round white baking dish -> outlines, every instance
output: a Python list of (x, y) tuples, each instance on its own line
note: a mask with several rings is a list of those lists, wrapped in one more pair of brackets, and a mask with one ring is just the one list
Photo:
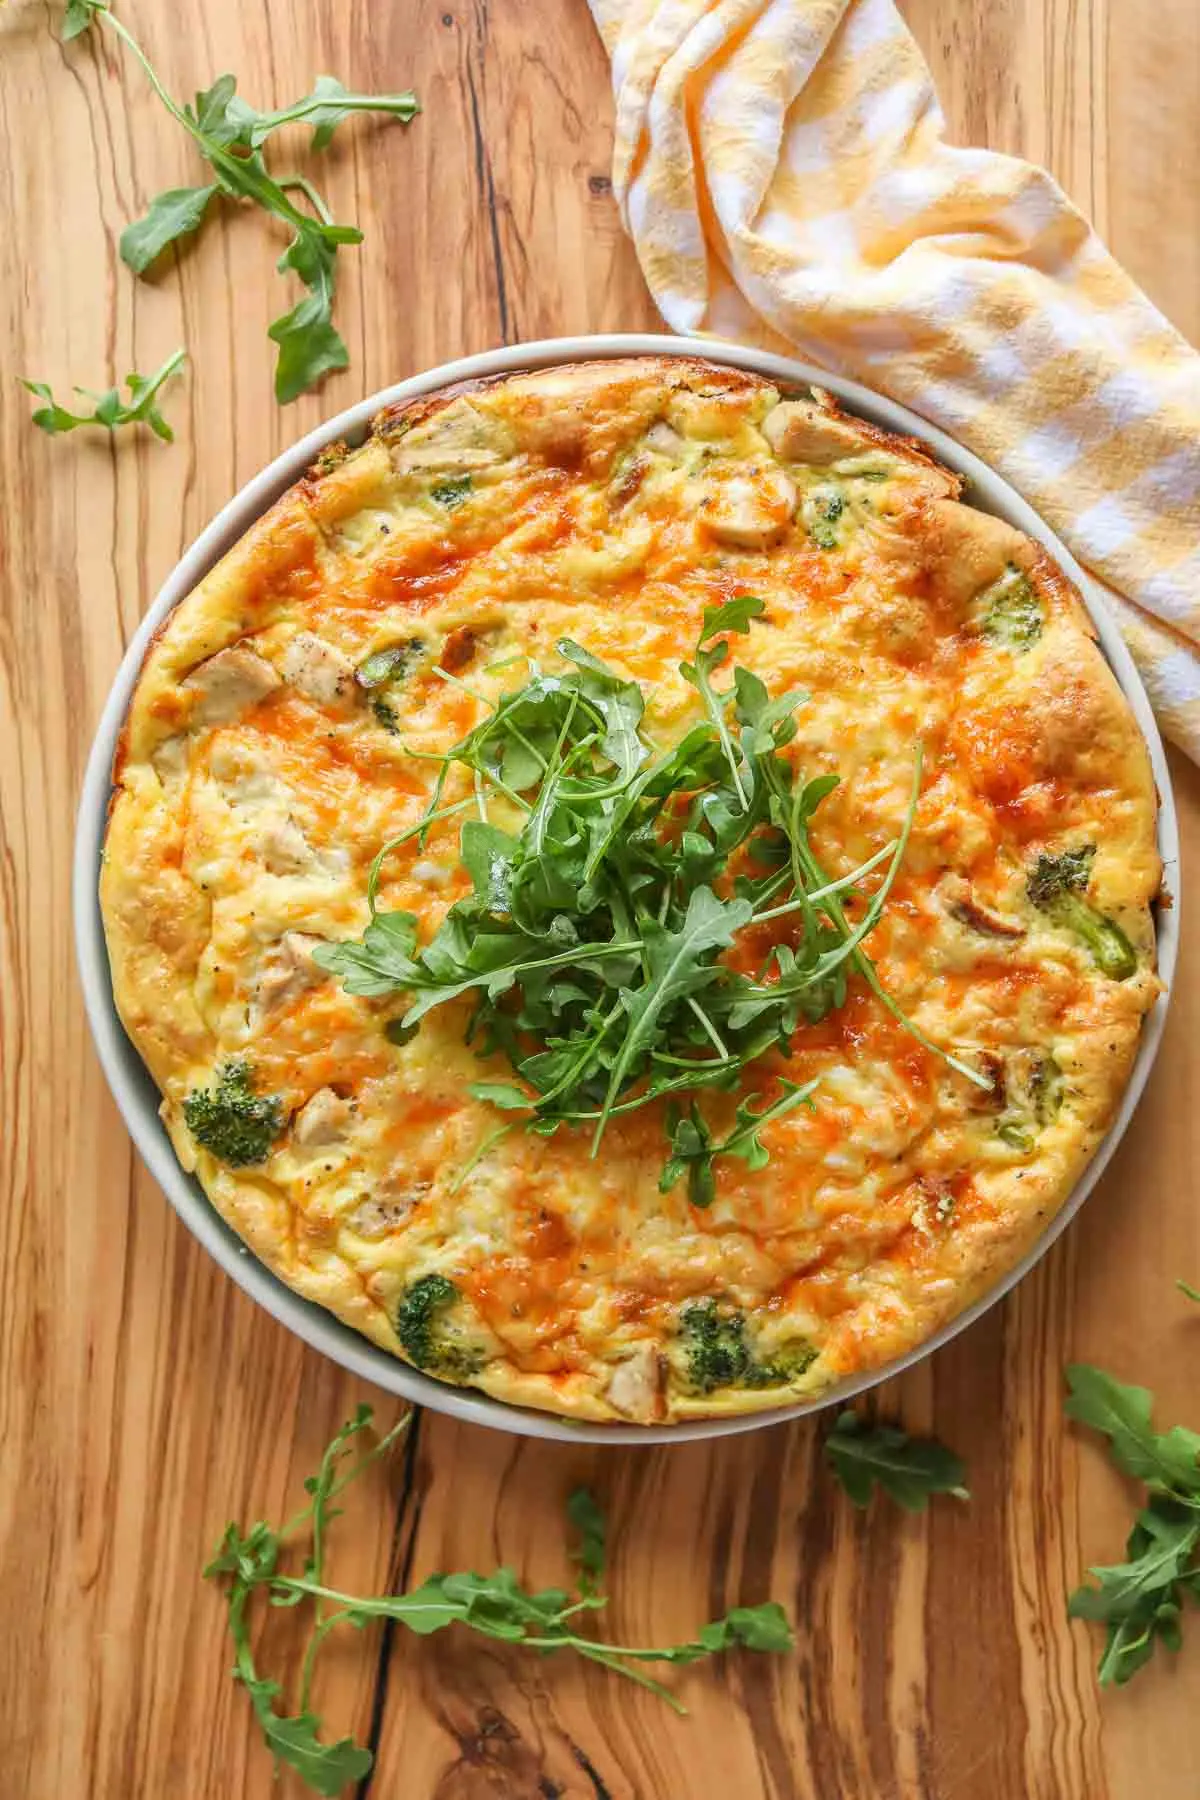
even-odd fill
[[(1160, 734), (1134, 663), (1100, 594), (1063, 545), (1009, 485), (953, 440), (903, 407), (849, 381), (796, 361), (712, 341), (639, 334), (554, 339), (495, 350), (441, 366), (368, 397), (314, 431), (250, 481), (195, 541), (165, 582), (127, 650), (102, 714), (86, 770), (79, 808), (73, 876), (76, 945), (86, 1008), (106, 1079), (143, 1160), (189, 1228), (228, 1274), (279, 1321), (340, 1365), (393, 1394), (472, 1422), (544, 1439), (614, 1443), (674, 1443), (753, 1430), (842, 1401), (930, 1354), (977, 1319), (1025, 1275), (1067, 1227), (1106, 1168), (1143, 1092), (1161, 1039), (1177, 957), (1179, 862), (1176, 812)], [(98, 877), (115, 745), (150, 637), (169, 612), (332, 440), (360, 441), (378, 410), (461, 381), (588, 359), (649, 354), (708, 358), (786, 384), (818, 383), (836, 394), (848, 409), (883, 427), (923, 439), (941, 462), (967, 479), (966, 498), (1041, 541), (1077, 584), (1095, 622), (1101, 645), (1147, 739), (1161, 802), (1158, 831), (1166, 887), (1177, 903), (1158, 912), (1158, 963), (1166, 989), (1145, 1021), (1133, 1071), (1114, 1122), (1080, 1182), (1032, 1250), (984, 1296), (919, 1347), (885, 1368), (847, 1380), (815, 1401), (742, 1417), (655, 1427), (586, 1425), (506, 1404), (435, 1381), (389, 1355), (289, 1289), (249, 1252), (210, 1204), (198, 1182), (180, 1167), (158, 1115), (159, 1094), (116, 1016), (97, 896)]]

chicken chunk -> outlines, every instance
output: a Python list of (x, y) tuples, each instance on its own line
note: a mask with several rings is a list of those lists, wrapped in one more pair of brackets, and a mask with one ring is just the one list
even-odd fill
[(740, 548), (755, 549), (766, 547), (779, 537), (794, 514), (797, 497), (795, 486), (785, 472), (773, 466), (760, 465), (745, 471), (730, 472), (711, 470), (698, 484), (700, 517), (708, 531), (720, 541)]
[(361, 692), (354, 678), (354, 665), (342, 652), (311, 632), (299, 631), (286, 645), (280, 659), (280, 667), (287, 682), (307, 698), (322, 706), (355, 705), (361, 698)]
[(266, 1015), (289, 1003), (309, 989), (319, 985), (326, 979), (325, 972), (314, 962), (312, 952), (322, 940), (306, 933), (288, 931), (260, 958), (253, 1002), (256, 1023), (260, 1023)]
[(238, 644), (221, 651), (199, 665), (180, 684), (183, 691), (195, 696), (190, 718), (191, 726), (213, 726), (228, 722), (246, 711), (281, 685), (281, 679), (271, 664), (252, 650)]
[(661, 1416), (664, 1371), (662, 1358), (654, 1344), (644, 1343), (636, 1346), (631, 1356), (617, 1366), (608, 1382), (607, 1398), (615, 1409), (639, 1423), (650, 1422)]
[(304, 1148), (328, 1148), (343, 1141), (355, 1108), (352, 1102), (340, 1096), (330, 1087), (323, 1087), (313, 1094), (294, 1119), (292, 1126), (292, 1139), (294, 1144)]
[(265, 822), (258, 837), (258, 851), (263, 864), (271, 873), (281, 875), (301, 873), (311, 868), (314, 861), (314, 852), (303, 832), (290, 815), (282, 815)]
[(783, 401), (768, 413), (762, 427), (763, 433), (775, 454), (785, 461), (802, 463), (812, 466), (825, 466), (844, 457), (861, 454), (864, 447), (860, 428), (854, 421), (843, 419), (808, 400)]

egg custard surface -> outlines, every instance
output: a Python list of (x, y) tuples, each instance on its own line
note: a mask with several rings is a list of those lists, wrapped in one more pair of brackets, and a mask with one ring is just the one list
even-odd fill
[[(631, 357), (476, 383), (382, 413), (362, 448), (327, 452), (173, 612), (147, 652), (119, 747), (100, 891), (117, 1008), (158, 1086), (175, 1153), (253, 1252), (295, 1290), (433, 1376), (577, 1419), (655, 1423), (780, 1406), (908, 1352), (983, 1293), (1026, 1251), (1067, 1197), (1112, 1119), (1155, 995), (1155, 796), (1147, 749), (1071, 584), (1039, 545), (958, 499), (960, 483), (920, 448), (844, 414), (821, 391), (794, 393), (701, 360)], [(590, 839), (538, 835), (547, 783), (558, 782)], [(516, 921), (557, 962), (536, 988), (507, 949)], [(453, 982), (434, 943), (465, 959), (509, 958), (502, 980)], [(484, 727), (497, 716), (518, 724), (499, 753)], [(596, 869), (607, 867), (629, 902), (604, 899)], [(691, 1091), (687, 1065), (714, 1062)]]

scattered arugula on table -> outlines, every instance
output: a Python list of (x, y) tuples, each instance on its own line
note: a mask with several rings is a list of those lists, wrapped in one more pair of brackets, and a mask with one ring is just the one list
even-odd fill
[(1187, 1598), (1200, 1601), (1200, 1435), (1180, 1425), (1158, 1434), (1152, 1424), (1153, 1395), (1146, 1389), (1122, 1384), (1106, 1372), (1089, 1365), (1073, 1365), (1066, 1370), (1070, 1394), (1065, 1406), (1069, 1417), (1106, 1435), (1114, 1463), (1148, 1490), (1147, 1502), (1138, 1512), (1126, 1544), (1126, 1562), (1089, 1568), (1096, 1581), (1076, 1588), (1067, 1602), (1070, 1616), (1105, 1623), (1108, 1632), (1097, 1670), (1102, 1685), (1123, 1685), (1152, 1657), (1156, 1644), (1174, 1652), (1180, 1648), (1182, 1607)]
[[(662, 1647), (616, 1646), (577, 1630), (583, 1615), (603, 1610), (608, 1601), (601, 1588), (606, 1558), (604, 1517), (592, 1494), (578, 1489), (568, 1501), (568, 1518), (581, 1540), (573, 1556), (579, 1571), (576, 1593), (556, 1588), (531, 1591), (506, 1567), (490, 1573), (434, 1574), (409, 1593), (358, 1597), (330, 1586), (324, 1573), (328, 1530), (340, 1510), (332, 1504), (369, 1465), (387, 1452), (408, 1425), (407, 1416), (369, 1448), (361, 1449), (373, 1415), (370, 1406), (362, 1406), (330, 1442), (316, 1474), (304, 1483), (309, 1503), (281, 1528), (258, 1521), (246, 1531), (230, 1522), (203, 1574), (223, 1586), (235, 1656), (233, 1675), (247, 1690), (266, 1743), (280, 1763), (289, 1764), (319, 1795), (334, 1796), (372, 1769), (372, 1752), (347, 1736), (330, 1742), (320, 1736), (322, 1721), (310, 1705), (315, 1660), (323, 1641), (341, 1623), (363, 1628), (376, 1620), (391, 1620), (424, 1637), (459, 1623), (489, 1638), (519, 1645), (545, 1655), (568, 1650), (654, 1692), (681, 1715), (687, 1711), (672, 1691), (647, 1672), (645, 1664), (687, 1665), (734, 1648), (785, 1654), (795, 1648), (792, 1629), (782, 1608), (774, 1602), (738, 1607), (700, 1628), (694, 1640)], [(277, 1711), (281, 1685), (258, 1671), (251, 1644), (250, 1607), (256, 1593), (276, 1607), (314, 1606), (314, 1623), (302, 1666), (298, 1711), (292, 1716)], [(299, 1574), (286, 1574), (280, 1562), (288, 1542), (306, 1531), (312, 1543)]]
[[(796, 733), (797, 691), (771, 698), (758, 676), (740, 666), (720, 688), (713, 678), (729, 661), (728, 633), (747, 633), (764, 611), (762, 599), (746, 594), (705, 612), (694, 657), (679, 669), (699, 695), (704, 715), (667, 749), (656, 749), (645, 733), (643, 692), (568, 638), (556, 645), (566, 669), (531, 674), (445, 755), (423, 818), (381, 848), (368, 879), (370, 920), (361, 940), (320, 947), (314, 955), (352, 993), (369, 997), (407, 996), (407, 1009), (388, 1027), (403, 1039), (435, 1008), (466, 994), (473, 1001), (466, 1038), (482, 1054), (502, 1053), (521, 1082), (480, 1080), (471, 1093), (546, 1135), (566, 1126), (590, 1126), (594, 1155), (611, 1120), (666, 1096), (689, 1095), (687, 1110), (668, 1114), (664, 1191), (686, 1175), (692, 1203), (707, 1206), (715, 1193), (714, 1162), (736, 1156), (757, 1170), (769, 1159), (762, 1128), (810, 1099), (812, 1088), (781, 1079), (793, 1032), (843, 1004), (850, 976), (859, 976), (917, 1039), (981, 1088), (988, 1078), (931, 1042), (888, 995), (862, 945), (881, 917), (908, 843), (920, 791), (921, 753), (917, 746), (908, 800), (895, 837), (858, 867), (835, 881), (819, 864), (808, 833), (813, 814), (839, 781), (832, 773), (808, 779), (785, 752)], [(431, 941), (419, 949), (415, 915), (377, 909), (380, 874), (389, 854), (440, 820), (471, 809), (480, 813), (462, 826), (459, 853), (474, 892), (452, 906)], [(727, 1136), (715, 1139), (694, 1097), (698, 1090), (732, 1091), (753, 1065), (765, 1087), (742, 1102)], [(787, 917), (790, 940), (765, 951), (753, 976), (721, 959), (747, 929)], [(464, 770), (474, 792), (443, 805), (450, 770)], [(488, 814), (498, 797), (518, 829), (503, 830)], [(859, 884), (883, 865), (881, 880), (869, 898)]]
[(908, 1512), (923, 1511), (934, 1494), (947, 1493), (961, 1499), (968, 1499), (964, 1465), (957, 1456), (933, 1439), (913, 1439), (900, 1427), (883, 1423), (872, 1423), (851, 1409), (841, 1413), (824, 1441), (825, 1455), (843, 1488), (856, 1506), (867, 1507), (877, 1486)]
[(187, 358), (182, 348), (172, 353), (154, 374), (145, 377), (133, 371), (125, 378), (130, 397), (123, 401), (116, 386), (101, 395), (77, 386), (73, 391), (95, 402), (93, 412), (85, 414), (73, 413), (56, 401), (48, 384), (22, 378), (22, 386), (46, 403), (32, 414), (33, 423), (49, 434), (59, 434), (85, 426), (101, 426), (112, 432), (122, 426), (144, 422), (162, 441), (173, 442), (173, 431), (160, 410), (157, 399), (160, 390)]
[[(160, 101), (191, 138), (215, 175), (210, 183), (164, 191), (154, 198), (145, 216), (126, 228), (120, 240), (120, 257), (135, 274), (144, 275), (168, 247), (197, 231), (217, 195), (250, 201), (285, 223), (293, 234), (277, 265), (281, 272), (292, 271), (308, 291), (300, 301), (268, 327), (278, 349), (274, 392), (281, 404), (292, 400), (349, 361), (346, 346), (332, 321), (338, 249), (363, 240), (357, 226), (336, 224), (319, 192), (301, 175), (274, 177), (266, 167), (262, 149), (277, 129), (301, 121), (313, 127), (312, 148), (325, 149), (341, 121), (355, 111), (383, 112), (409, 122), (420, 108), (413, 92), (372, 96), (348, 92), (332, 75), (318, 76), (312, 93), (278, 111), (260, 112), (236, 93), (236, 77), (226, 73), (196, 96), (194, 105), (180, 104), (170, 95), (136, 39), (103, 0), (68, 0), (61, 32), (65, 41), (77, 37), (98, 20), (115, 32), (140, 63)], [(313, 211), (307, 212), (295, 204), (290, 195), (301, 194)]]

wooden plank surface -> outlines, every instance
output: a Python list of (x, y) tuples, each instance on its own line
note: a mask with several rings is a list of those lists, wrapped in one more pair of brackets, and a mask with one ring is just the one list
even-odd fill
[[(63, 47), (50, 30), (58, 5), (11, 0), (0, 11), (0, 711), (0, 1296), (0, 1795), (5, 1800), (197, 1800), (300, 1792), (289, 1777), (277, 1787), (228, 1670), (222, 1611), (198, 1567), (227, 1516), (281, 1515), (329, 1434), (365, 1390), (287, 1337), (210, 1266), (137, 1163), (99, 1075), (75, 987), (67, 902), (74, 804), (91, 730), (127, 637), (181, 549), (226, 498), (278, 449), (352, 398), (435, 361), (523, 336), (652, 326), (654, 317), (606, 188), (611, 115), (606, 65), (582, 0), (266, 0), (185, 0), (123, 7), (176, 93), (186, 94), (229, 67), (262, 105), (288, 101), (324, 69), (359, 87), (417, 86), (426, 111), (413, 127), (351, 125), (321, 168), (335, 212), (364, 226), (366, 244), (346, 255), (338, 308), (353, 367), (285, 412), (274, 406), (265, 326), (284, 304), (268, 227), (228, 211), (152, 283), (135, 283), (116, 258), (118, 232), (157, 189), (197, 177), (185, 143), (110, 38)], [(1191, 899), (1173, 1016), (1149, 1095), (1117, 1161), (1077, 1225), (1010, 1301), (884, 1396), (912, 1427), (934, 1429), (968, 1459), (974, 1499), (911, 1521), (883, 1508), (857, 1516), (821, 1474), (811, 1424), (669, 1451), (552, 1448), (423, 1416), (412, 1447), (356, 1501), (336, 1567), (350, 1585), (505, 1559), (539, 1581), (563, 1574), (562, 1499), (581, 1475), (603, 1495), (615, 1528), (614, 1631), (632, 1640), (685, 1634), (726, 1603), (778, 1596), (800, 1621), (796, 1660), (744, 1659), (681, 1678), (690, 1721), (593, 1669), (541, 1661), (466, 1639), (351, 1638), (334, 1651), (317, 1697), (334, 1720), (378, 1744), (373, 1796), (644, 1796), (659, 1800), (1185, 1800), (1199, 1785), (1200, 1628), (1178, 1661), (1102, 1697), (1093, 1682), (1094, 1637), (1064, 1618), (1063, 1594), (1086, 1562), (1116, 1558), (1130, 1499), (1097, 1451), (1063, 1429), (1059, 1380), (1069, 1355), (1097, 1360), (1158, 1390), (1164, 1416), (1196, 1418), (1197, 1321), (1172, 1292), (1176, 1274), (1200, 1275), (1200, 982)], [(1200, 334), (1200, 13), (1192, 0), (1127, 0), (908, 0), (956, 137), (1046, 159), (1159, 304), (1193, 338)], [(193, 366), (170, 398), (174, 449), (141, 435), (48, 439), (31, 428), (18, 374), (99, 387), (187, 342)], [(1173, 759), (1187, 847), (1200, 843), (1200, 777)]]

